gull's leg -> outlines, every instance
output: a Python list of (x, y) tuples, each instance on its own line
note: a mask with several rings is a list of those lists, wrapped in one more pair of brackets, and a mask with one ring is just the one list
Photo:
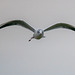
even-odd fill
[(30, 41), (35, 37), (30, 37), (32, 38), (28, 41)]

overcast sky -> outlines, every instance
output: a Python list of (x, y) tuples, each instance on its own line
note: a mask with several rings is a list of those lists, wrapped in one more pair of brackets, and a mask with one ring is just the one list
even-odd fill
[[(46, 32), (45, 35), (46, 37), (39, 40), (36, 40), (34, 39), (30, 42), (27, 41), (32, 37), (33, 34), (34, 33), (22, 27), (18, 26), (12, 26), (0, 30), (0, 75), (75, 75), (75, 32), (67, 29), (57, 29), (50, 31)], [(70, 24), (74, 26), (75, 26), (75, 0), (0, 0), (0, 24), (4, 23), (8, 21), (18, 19), (23, 20), (29, 24), (36, 29), (42, 28), (43, 29), (53, 25), (53, 24), (62, 22)]]

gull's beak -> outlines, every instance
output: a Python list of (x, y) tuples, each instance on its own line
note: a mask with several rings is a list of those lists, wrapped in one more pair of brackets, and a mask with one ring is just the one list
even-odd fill
[(43, 34), (42, 30), (41, 32), (40, 30), (40, 34)]

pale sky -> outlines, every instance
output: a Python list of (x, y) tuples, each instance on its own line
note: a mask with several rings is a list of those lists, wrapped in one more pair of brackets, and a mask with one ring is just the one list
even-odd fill
[[(0, 75), (75, 75), (75, 32), (67, 29), (57, 29), (50, 31), (46, 32), (45, 35), (46, 37), (40, 40), (36, 40), (34, 39), (30, 42), (27, 41), (32, 37), (33, 34), (34, 33), (22, 27), (18, 26), (11, 26), (13, 27), (8, 27), (0, 30)], [(44, 29), (56, 23), (60, 23), (61, 22), (70, 24), (74, 26), (75, 26), (75, 0), (0, 0), (0, 24), (4, 23), (11, 20), (14, 20), (18, 19), (23, 20), (29, 24), (36, 29), (42, 28), (43, 29)]]

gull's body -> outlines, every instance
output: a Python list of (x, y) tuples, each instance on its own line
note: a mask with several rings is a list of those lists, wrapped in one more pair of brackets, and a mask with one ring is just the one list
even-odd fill
[(64, 28), (69, 29), (75, 31), (75, 27), (71, 25), (64, 23), (58, 23), (43, 30), (41, 29), (36, 30), (25, 22), (21, 20), (12, 20), (14, 21), (10, 21), (0, 25), (0, 29), (4, 28), (5, 27), (15, 25), (19, 25), (28, 29), (32, 31), (33, 33), (34, 31), (33, 37), (28, 41), (32, 41), (30, 40), (34, 38), (36, 39), (40, 39), (44, 37), (44, 32), (47, 31), (58, 28)]

